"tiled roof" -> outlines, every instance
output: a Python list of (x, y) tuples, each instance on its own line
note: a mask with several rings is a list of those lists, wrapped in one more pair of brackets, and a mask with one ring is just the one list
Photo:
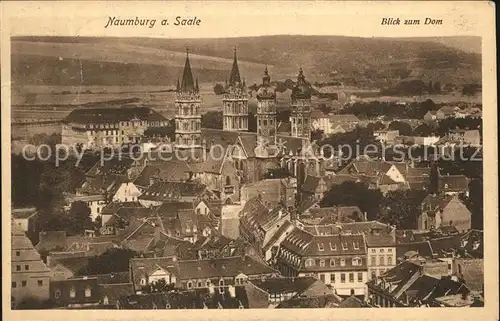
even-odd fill
[(289, 122), (280, 122), (277, 127), (277, 133), (284, 133), (289, 134), (291, 131), (291, 123)]
[(277, 278), (270, 278), (265, 280), (261, 280), (257, 279), (248, 281), (269, 294), (291, 293), (295, 293), (300, 294), (315, 283), (317, 279), (313, 277), (300, 277), (292, 278), (281, 277)]
[(458, 273), (459, 277), (463, 279), (467, 287), (472, 291), (477, 291), (479, 292), (484, 291), (484, 259), (456, 259), (457, 266), (460, 266), (460, 273)]
[(400, 258), (404, 257), (406, 253), (410, 251), (414, 251), (418, 253), (420, 256), (425, 257), (432, 257), (433, 252), (430, 244), (427, 240), (423, 242), (407, 243), (396, 244), (396, 255), (399, 259)]
[(88, 257), (75, 257), (73, 258), (52, 259), (50, 264), (51, 266), (55, 266), (59, 265), (62, 266), (76, 275), (81, 268), (83, 268), (88, 265), (90, 258)]
[(142, 200), (161, 201), (170, 201), (181, 197), (190, 196), (199, 196), (206, 190), (206, 186), (202, 184), (191, 182), (168, 182), (163, 181), (155, 183), (146, 190), (138, 198)]
[(142, 107), (131, 107), (113, 108), (109, 107), (107, 108), (90, 108), (74, 109), (63, 121), (67, 123), (94, 124), (99, 123), (116, 123), (122, 121), (130, 121), (135, 118), (144, 121), (162, 121), (167, 120), (162, 115), (150, 108)]
[(371, 307), (369, 304), (357, 298), (357, 297), (353, 295), (349, 297), (340, 302), (337, 307), (340, 308), (364, 308)]
[(39, 242), (36, 246), (37, 251), (41, 252), (41, 251), (62, 250), (67, 247), (67, 240), (65, 231), (45, 231), (39, 233)]

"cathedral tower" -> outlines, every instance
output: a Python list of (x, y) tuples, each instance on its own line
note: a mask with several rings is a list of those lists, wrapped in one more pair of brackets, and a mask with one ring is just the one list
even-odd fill
[(187, 53), (181, 83), (177, 82), (175, 105), (176, 110), (175, 119), (176, 124), (175, 133), (175, 147), (179, 149), (186, 149), (201, 148), (201, 109), (200, 111), (201, 100), (199, 92), (198, 78), (195, 83), (192, 73), (189, 58), (189, 53)]
[(310, 116), (311, 114), (311, 92), (312, 92), (310, 84), (306, 82), (302, 68), (300, 68), (296, 84), (292, 90), (291, 99), (291, 113), (290, 117), (291, 125), (291, 136), (295, 137), (310, 138), (311, 124)]
[(248, 98), (247, 89), (244, 81), (242, 82), (240, 77), (235, 48), (233, 63), (229, 81), (225, 86), (225, 92), (223, 96), (223, 129), (229, 131), (248, 131)]
[(264, 141), (266, 140), (271, 144), (275, 144), (276, 126), (276, 89), (270, 85), (270, 77), (266, 66), (264, 73), (262, 85), (258, 89), (256, 97), (258, 102), (257, 107), (257, 133), (260, 141)]

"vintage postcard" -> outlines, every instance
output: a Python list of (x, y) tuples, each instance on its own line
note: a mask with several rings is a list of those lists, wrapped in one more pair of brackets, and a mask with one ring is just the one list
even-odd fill
[(1, 2), (2, 214), (3, 320), (288, 320), (407, 320), (498, 320), (498, 209), (496, 60), (494, 3), (478, 1), (352, 2), (277, 1), (27, 2)]

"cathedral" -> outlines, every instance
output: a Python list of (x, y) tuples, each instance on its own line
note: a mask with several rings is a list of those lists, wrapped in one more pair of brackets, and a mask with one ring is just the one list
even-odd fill
[[(181, 82), (178, 82), (175, 104), (176, 112), (175, 148), (179, 150), (204, 150), (206, 156), (202, 160), (188, 161), (192, 172), (192, 179), (198, 180), (216, 193), (223, 202), (229, 204), (240, 200), (240, 189), (243, 184), (256, 182), (268, 177), (269, 172), (281, 168), (288, 170), (292, 177), (296, 177), (298, 187), (308, 175), (319, 177), (322, 173), (317, 156), (318, 151), (310, 148), (312, 86), (306, 81), (302, 68), (299, 69), (296, 83), (292, 89), (290, 110), (291, 132), (287, 135), (277, 133), (276, 107), (277, 103), (276, 89), (271, 83), (271, 77), (266, 66), (263, 73), (262, 82), (256, 91), (257, 107), (257, 132), (248, 132), (248, 113), (249, 91), (240, 73), (235, 49), (230, 75), (224, 86), (225, 91), (222, 96), (223, 122), (223, 130), (215, 129), (201, 128), (201, 102), (198, 81), (194, 81), (188, 54), (187, 54)], [(220, 159), (213, 159), (208, 152), (217, 148), (224, 148), (225, 155)]]

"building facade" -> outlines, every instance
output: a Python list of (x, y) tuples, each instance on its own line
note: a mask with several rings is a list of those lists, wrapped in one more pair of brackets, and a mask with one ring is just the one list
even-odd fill
[(248, 96), (245, 82), (241, 80), (236, 53), (236, 48), (234, 54), (234, 58), (231, 72), (229, 82), (225, 84), (225, 92), (223, 96), (223, 129), (226, 131), (248, 131)]
[(183, 73), (181, 83), (177, 82), (177, 90), (175, 102), (176, 113), (175, 118), (176, 125), (175, 130), (175, 147), (179, 149), (184, 149), (201, 148), (201, 100), (199, 90), (198, 79), (195, 83), (192, 73), (188, 54), (187, 54)]
[(144, 107), (129, 107), (109, 108), (95, 108), (75, 109), (63, 120), (62, 131), (62, 144), (69, 146), (79, 146), (83, 149), (117, 148), (125, 144), (134, 144), (139, 143), (146, 130), (151, 127), (163, 127), (168, 125), (167, 119), (152, 109)]

